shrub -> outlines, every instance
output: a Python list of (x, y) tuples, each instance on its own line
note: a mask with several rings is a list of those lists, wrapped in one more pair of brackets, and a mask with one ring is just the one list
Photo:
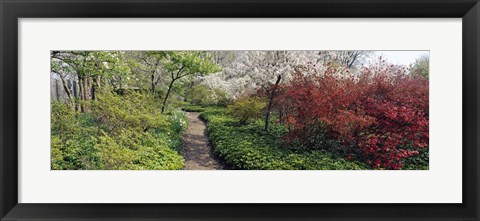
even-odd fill
[(188, 112), (216, 112), (220, 111), (222, 112), (226, 109), (223, 107), (215, 106), (201, 107), (203, 106), (193, 105), (186, 105), (182, 107), (182, 110)]
[(142, 132), (137, 132), (129, 130), (121, 130), (119, 135), (113, 138), (104, 133), (102, 135), (99, 139), (100, 139), (99, 145), (101, 160), (103, 164), (103, 169), (112, 170), (176, 170), (184, 168), (184, 163), (183, 159), (179, 153), (168, 148), (166, 141), (159, 139), (150, 133)]
[(233, 100), (231, 96), (225, 91), (219, 88), (215, 88), (213, 91), (215, 95), (215, 104), (219, 106), (225, 107), (233, 102)]
[(121, 135), (115, 138), (110, 137), (107, 133), (103, 133), (99, 138), (98, 147), (100, 151), (100, 157), (103, 164), (102, 169), (109, 170), (122, 170), (135, 169), (134, 161), (138, 161), (138, 154), (136, 151), (125, 145), (118, 144), (119, 139), (126, 139)]
[(51, 133), (57, 135), (60, 139), (64, 139), (68, 136), (72, 136), (77, 128), (77, 124), (78, 122), (76, 118), (75, 114), (68, 105), (54, 100), (51, 100)]
[(85, 119), (88, 118), (87, 114), (82, 114), (77, 118), (76, 113), (64, 103), (52, 101), (51, 105), (51, 169), (66, 169), (70, 170), (81, 169), (92, 169), (99, 168), (100, 166), (98, 158), (98, 150), (96, 147), (96, 141), (97, 131), (96, 127), (88, 124)]
[(161, 112), (161, 108), (155, 99), (149, 94), (143, 94), (135, 92), (129, 92), (124, 95), (120, 95), (108, 93), (98, 93), (97, 99), (92, 102), (92, 113), (99, 118), (98, 120), (102, 125), (106, 126), (110, 133), (114, 133), (123, 128), (127, 128), (135, 130), (149, 131), (147, 130), (167, 126), (166, 118)]
[(203, 106), (207, 106), (215, 104), (215, 96), (212, 92), (207, 86), (201, 85), (191, 87), (187, 92), (186, 95), (186, 99), (190, 104)]
[(232, 116), (236, 118), (240, 121), (241, 124), (245, 124), (251, 119), (257, 118), (261, 115), (264, 110), (266, 106), (266, 101), (259, 97), (244, 97), (237, 99), (235, 103), (227, 106), (227, 113)]
[(226, 106), (231, 103), (232, 103), (232, 99), (229, 94), (225, 91), (219, 88), (215, 88), (211, 89), (204, 85), (198, 85), (190, 88), (186, 93), (185, 97), (188, 102), (193, 105), (197, 105), (203, 107), (215, 105), (220, 106)]
[(323, 76), (311, 77), (306, 77), (298, 73), (291, 82), (284, 87), (283, 101), (287, 114), (286, 124), (290, 131), (284, 138), (287, 143), (300, 142), (311, 148), (319, 148), (314, 144), (320, 142), (308, 140), (316, 134), (326, 134), (322, 139), (338, 141), (345, 147), (349, 148), (350, 156), (356, 157), (376, 168), (401, 169), (404, 165), (405, 159), (419, 154), (420, 150), (428, 145), (428, 80), (420, 77), (412, 77), (402, 74), (392, 74), (392, 70), (385, 68), (364, 69), (359, 78), (340, 78), (334, 77), (327, 71)]
[(194, 105), (188, 104), (190, 105), (184, 105), (182, 108), (183, 111), (190, 112), (202, 112), (206, 110), (206, 107), (205, 107), (198, 105)]
[(96, 100), (92, 102), (90, 113), (75, 113), (64, 104), (52, 102), (52, 108), (51, 161), (52, 169), (65, 170), (95, 169), (124, 170), (136, 169), (151, 170), (183, 169), (184, 161), (182, 157), (177, 151), (181, 145), (181, 134), (187, 126), (182, 112), (172, 112), (169, 116), (161, 115), (157, 104), (151, 96), (133, 92), (122, 95), (99, 93)]
[(79, 128), (76, 133), (63, 140), (58, 135), (51, 135), (51, 169), (73, 170), (84, 169), (91, 170), (100, 168), (101, 164), (99, 160), (98, 149), (96, 145), (97, 141), (95, 132), (91, 131), (87, 128)]
[(403, 162), (405, 166), (401, 169), (412, 170), (428, 170), (429, 168), (429, 147), (425, 147), (425, 148), (418, 149), (419, 153), (419, 154), (412, 156), (408, 158), (403, 158)]
[(347, 161), (340, 157), (328, 153), (324, 151), (310, 151), (299, 149), (294, 150), (281, 147), (281, 138), (286, 132), (285, 128), (280, 125), (273, 125), (269, 133), (265, 133), (263, 129), (263, 122), (261, 121), (246, 125), (241, 125), (233, 118), (227, 115), (223, 115), (221, 111), (209, 111), (201, 113), (200, 117), (208, 122), (207, 126), (209, 139), (213, 147), (215, 153), (229, 166), (235, 169), (264, 170), (340, 170), (363, 169), (368, 168), (365, 164)]

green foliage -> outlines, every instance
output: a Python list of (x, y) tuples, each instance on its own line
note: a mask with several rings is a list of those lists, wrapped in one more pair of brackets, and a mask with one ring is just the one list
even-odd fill
[(96, 100), (92, 102), (92, 112), (75, 114), (66, 104), (52, 101), (51, 127), (52, 132), (51, 141), (51, 167), (55, 170), (97, 170), (101, 169), (110, 170), (159, 170), (182, 169), (185, 165), (182, 157), (177, 151), (181, 145), (181, 135), (186, 127), (186, 122), (182, 112), (175, 112), (168, 116), (161, 115), (155, 99), (149, 95), (132, 92), (122, 95), (99, 93)]
[(169, 126), (168, 130), (157, 130), (157, 134), (162, 135), (167, 135), (166, 140), (168, 140), (168, 144), (169, 148), (178, 151), (182, 150), (181, 149), (183, 144), (182, 140), (182, 136), (188, 127), (188, 121), (186, 117), (184, 112), (179, 110), (170, 113), (168, 117), (169, 122)]
[[(168, 52), (165, 52), (165, 61), (162, 63), (164, 68), (168, 72), (171, 79), (166, 93), (164, 99), (162, 109), (163, 114), (166, 108), (168, 99), (173, 88), (175, 88), (175, 81), (181, 81), (185, 86), (185, 80), (190, 81), (196, 76), (202, 76), (220, 71), (221, 71), (221, 68), (212, 62), (211, 56), (207, 53), (199, 51), (172, 51)], [(177, 88), (177, 91), (182, 91), (182, 88)]]
[(182, 109), (183, 110), (187, 112), (202, 112), (206, 110), (208, 108), (206, 107), (205, 107), (198, 105), (187, 104), (183, 106)]
[(124, 52), (116, 51), (52, 51), (51, 57), (52, 57), (51, 63), (52, 71), (56, 73), (66, 73), (75, 74), (81, 78), (87, 77), (110, 76), (119, 73), (126, 75), (129, 70), (125, 62), (122, 58)]
[(413, 76), (421, 76), (428, 79), (429, 77), (429, 57), (430, 56), (426, 55), (415, 60), (415, 62), (411, 64), (409, 68), (410, 70), (410, 74)]
[(221, 158), (231, 167), (235, 169), (264, 170), (352, 170), (369, 169), (364, 163), (349, 161), (324, 151), (307, 151), (300, 148), (285, 148), (281, 146), (281, 137), (285, 134), (286, 129), (279, 125), (273, 125), (269, 133), (264, 132), (263, 127), (263, 122), (259, 121), (246, 125), (239, 125), (235, 119), (226, 115), (223, 115), (221, 111), (212, 111), (202, 112), (201, 117), (208, 122), (207, 126), (209, 133), (209, 139), (214, 148), (214, 152)]
[(231, 115), (239, 120), (241, 124), (245, 124), (251, 119), (257, 118), (261, 115), (264, 110), (266, 106), (266, 101), (263, 99), (259, 97), (244, 97), (237, 99), (235, 103), (227, 106), (227, 114)]
[(408, 170), (428, 170), (429, 168), (429, 147), (425, 147), (425, 148), (418, 149), (419, 153), (420, 154), (407, 158), (403, 159), (403, 163), (406, 165), (401, 169)]
[(190, 104), (204, 106), (209, 106), (214, 104), (215, 102), (215, 96), (212, 92), (207, 86), (202, 85), (198, 85), (190, 88), (187, 92), (185, 97), (186, 99)]
[(221, 68), (219, 66), (212, 62), (211, 56), (204, 52), (198, 51), (169, 51), (164, 54), (165, 59), (163, 62), (165, 69), (170, 72), (181, 72), (179, 76), (186, 76), (198, 74), (202, 75), (221, 71)]
[(130, 138), (125, 139), (124, 134), (119, 134), (117, 137), (113, 138), (109, 136), (105, 133), (102, 133), (102, 135), (99, 139), (98, 147), (100, 151), (100, 155), (103, 165), (102, 169), (108, 170), (135, 169), (134, 162), (138, 157), (136, 152), (128, 147), (129, 146), (124, 146), (118, 143), (119, 139), (124, 139), (124, 141)]
[(100, 168), (101, 164), (98, 153), (98, 149), (96, 145), (97, 140), (95, 136), (95, 131), (89, 130), (89, 128), (78, 128), (75, 133), (69, 132), (68, 139), (55, 135), (51, 135), (51, 153), (52, 169), (76, 170), (81, 169), (90, 170)]
[(87, 117), (83, 115), (79, 119), (75, 114), (66, 104), (54, 101), (52, 101), (51, 106), (51, 153), (52, 169), (67, 169), (71, 170), (76, 169), (92, 169), (96, 168), (100, 165), (98, 158), (97, 150), (95, 145), (96, 141), (97, 129), (87, 123)]
[(188, 126), (188, 122), (184, 112), (178, 110), (176, 111), (171, 113), (171, 114), (169, 117), (170, 124), (170, 128), (173, 132), (177, 134), (181, 134), (185, 131)]
[(166, 141), (163, 140), (150, 133), (142, 132), (136, 132), (129, 130), (121, 130), (119, 134), (113, 138), (104, 133), (101, 135), (99, 145), (101, 160), (104, 165), (102, 169), (111, 170), (176, 170), (184, 168), (184, 160), (177, 152), (165, 147), (167, 146)]
[(66, 167), (67, 166), (63, 165), (64, 161), (64, 154), (62, 150), (62, 143), (59, 137), (60, 136), (52, 135), (51, 138), (51, 168), (54, 170), (58, 170)]
[(52, 134), (55, 134), (61, 136), (61, 137), (71, 135), (67, 132), (74, 132), (77, 126), (77, 120), (75, 114), (76, 113), (72, 111), (69, 106), (63, 103), (53, 100), (51, 102), (51, 130)]
[(213, 92), (215, 95), (215, 103), (217, 106), (221, 106), (225, 107), (233, 102), (233, 100), (232, 98), (226, 91), (219, 88), (215, 88), (214, 87)]
[(214, 105), (221, 106), (226, 106), (231, 103), (232, 99), (227, 92), (219, 88), (211, 89), (204, 85), (199, 85), (191, 87), (187, 91), (185, 97), (188, 102), (193, 105), (197, 105), (205, 107)]
[(109, 133), (114, 133), (123, 128), (128, 128), (134, 130), (149, 131), (147, 130), (167, 126), (166, 117), (161, 114), (159, 105), (151, 94), (143, 94), (136, 92), (129, 92), (122, 96), (120, 95), (108, 93), (100, 93), (97, 95), (97, 99), (92, 102), (92, 113), (96, 116), (98, 116), (98, 120), (108, 129)]

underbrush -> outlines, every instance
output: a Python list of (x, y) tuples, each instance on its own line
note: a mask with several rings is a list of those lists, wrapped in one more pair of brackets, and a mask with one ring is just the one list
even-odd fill
[(322, 150), (318, 150), (312, 151), (299, 148), (290, 148), (282, 146), (281, 138), (286, 132), (285, 127), (278, 125), (272, 126), (267, 134), (263, 129), (263, 121), (258, 121), (248, 124), (240, 124), (237, 119), (224, 115), (222, 109), (217, 109), (213, 111), (206, 111), (201, 113), (200, 117), (207, 122), (208, 133), (209, 139), (213, 147), (215, 153), (231, 167), (235, 169), (262, 170), (355, 170), (368, 169), (368, 166), (360, 162), (348, 161), (340, 157)]
[(179, 151), (182, 145), (181, 136), (187, 126), (187, 122), (182, 111), (173, 112), (168, 115), (162, 115), (156, 101), (151, 96), (133, 92), (123, 96), (112, 94), (99, 94), (96, 100), (91, 103), (91, 111), (87, 113), (74, 113), (66, 104), (52, 101), (51, 130), (51, 167), (55, 170), (175, 170), (184, 168), (184, 160)]
[(283, 85), (277, 96), (277, 103), (276, 110), (283, 114), (282, 123), (290, 130), (284, 140), (288, 143), (300, 143), (304, 146), (311, 149), (321, 149), (332, 145), (323, 145), (323, 142), (333, 141), (343, 149), (351, 157), (356, 158), (374, 168), (383, 169), (428, 169), (429, 121), (429, 82), (427, 78), (396, 73), (392, 65), (385, 68), (363, 69), (361, 75), (356, 78), (336, 78), (334, 70), (328, 70), (321, 76), (308, 76), (297, 72), (291, 81)]
[(189, 104), (185, 104), (187, 105), (183, 105), (181, 109), (184, 111), (189, 112), (222, 112), (226, 109), (224, 107), (216, 106), (204, 106)]
[(206, 110), (208, 108), (206, 107), (205, 107), (198, 105), (187, 104), (183, 106), (182, 109), (183, 110), (187, 112), (202, 112)]

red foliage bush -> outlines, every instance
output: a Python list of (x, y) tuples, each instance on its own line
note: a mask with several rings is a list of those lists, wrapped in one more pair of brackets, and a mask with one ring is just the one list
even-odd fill
[(400, 169), (404, 166), (402, 160), (418, 154), (418, 149), (428, 146), (429, 132), (429, 105), (428, 80), (420, 77), (412, 77), (400, 72), (391, 65), (381, 69), (377, 68), (362, 69), (358, 77), (341, 78), (334, 75), (335, 71), (329, 69), (321, 76), (305, 76), (299, 73), (295, 74), (293, 80), (283, 86), (280, 100), (286, 113), (286, 124), (289, 131), (285, 138), (286, 142), (300, 141), (307, 146), (315, 146), (310, 138), (324, 132), (328, 137), (341, 143), (344, 147), (349, 148), (349, 153), (365, 161), (375, 168)]

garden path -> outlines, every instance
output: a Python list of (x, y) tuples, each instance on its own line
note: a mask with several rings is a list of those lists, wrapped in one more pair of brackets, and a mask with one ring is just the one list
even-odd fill
[(185, 159), (185, 170), (219, 170), (224, 169), (222, 165), (215, 157), (211, 149), (206, 136), (206, 128), (205, 124), (199, 117), (199, 112), (187, 112), (186, 115), (189, 121), (189, 126), (183, 138), (184, 143), (183, 150), (183, 155)]

